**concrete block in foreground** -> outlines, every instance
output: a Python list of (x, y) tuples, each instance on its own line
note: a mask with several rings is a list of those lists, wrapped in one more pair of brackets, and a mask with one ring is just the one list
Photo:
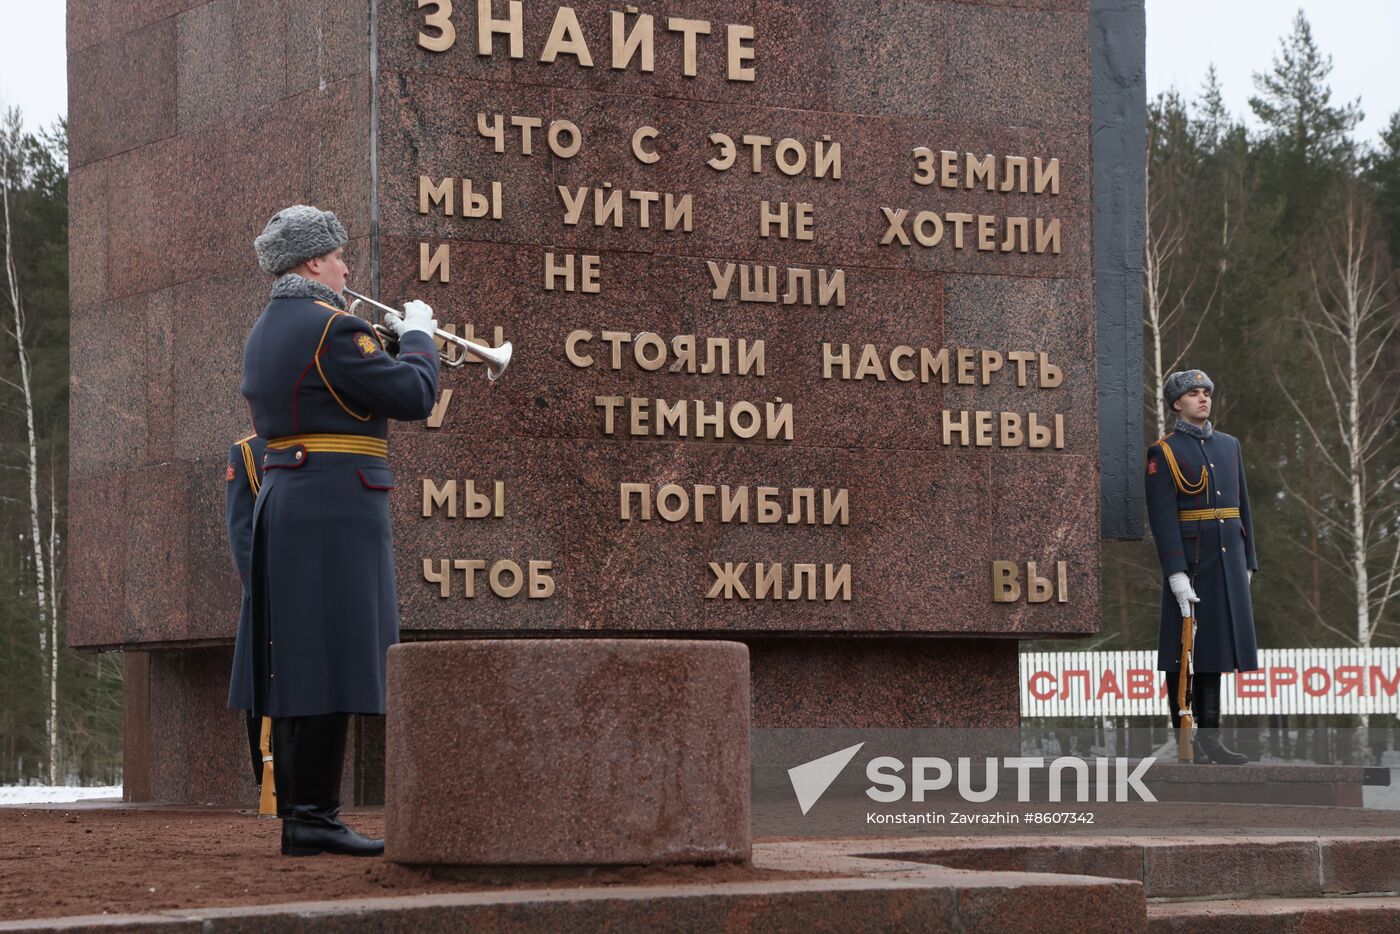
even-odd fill
[(619, 865), (749, 860), (751, 852), (749, 825), (749, 665), (745, 645), (721, 641), (574, 639), (450, 641), (400, 644), (389, 651), (385, 808), (386, 857), (399, 863), (477, 866)]

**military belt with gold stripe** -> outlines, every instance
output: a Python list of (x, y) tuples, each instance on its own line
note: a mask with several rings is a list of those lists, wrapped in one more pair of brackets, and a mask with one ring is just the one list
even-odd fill
[(1239, 507), (1230, 507), (1226, 508), (1214, 508), (1187, 510), (1182, 510), (1178, 512), (1179, 522), (1221, 520), (1234, 518), (1238, 520), (1241, 516)]
[(268, 440), (267, 449), (279, 451), (299, 447), (310, 453), (334, 453), (355, 454), (387, 458), (388, 446), (386, 440), (372, 436), (331, 434), (303, 434)]

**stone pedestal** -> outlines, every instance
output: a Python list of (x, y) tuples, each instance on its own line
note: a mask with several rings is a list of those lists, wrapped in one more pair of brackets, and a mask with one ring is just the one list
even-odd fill
[(652, 864), (749, 860), (751, 849), (749, 830), (749, 653), (742, 644), (717, 641), (568, 639), (459, 641), (404, 644), (390, 649), (386, 746), (386, 857), (405, 864), (527, 866)]

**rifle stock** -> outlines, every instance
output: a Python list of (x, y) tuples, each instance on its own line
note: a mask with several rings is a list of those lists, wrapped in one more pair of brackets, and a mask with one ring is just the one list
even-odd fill
[(258, 817), (275, 817), (277, 814), (275, 796), (275, 788), (273, 768), (273, 756), (271, 748), (271, 718), (263, 717), (261, 723), (260, 748), (263, 758), (263, 767)]
[(1194, 639), (1194, 616), (1183, 617), (1182, 626), (1181, 660), (1176, 699), (1179, 714), (1178, 751), (1178, 761), (1185, 763), (1195, 762), (1192, 741), (1193, 718), (1188, 697), (1188, 687), (1191, 667), (1190, 662)]

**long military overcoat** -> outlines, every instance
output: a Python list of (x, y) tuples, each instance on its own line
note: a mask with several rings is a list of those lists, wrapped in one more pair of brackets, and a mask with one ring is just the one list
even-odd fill
[[(1163, 584), (1159, 629), (1158, 670), (1179, 671), (1182, 621), (1179, 605), (1165, 578), (1173, 572), (1187, 572), (1200, 601), (1195, 607), (1196, 628), (1192, 668), (1201, 672), (1249, 671), (1259, 668), (1248, 573), (1258, 568), (1242, 454), (1237, 438), (1215, 430), (1206, 440), (1175, 431), (1148, 448), (1146, 490), (1149, 519), (1162, 570)], [(1199, 518), (1202, 510), (1227, 510), (1226, 517)], [(1169, 446), (1173, 457), (1168, 458), (1161, 445)]]
[[(255, 501), (262, 479), (262, 462), (266, 447), (266, 440), (255, 435), (236, 442), (230, 447), (226, 475), (226, 519), (229, 544), (234, 565), (239, 575), (242, 587), (236, 645), (250, 646), (251, 561), (252, 555), (252, 524)], [(235, 709), (252, 710), (252, 679), (249, 653), (236, 653), (227, 706)]]
[(242, 391), (249, 404), (256, 432), (268, 440), (263, 481), (255, 503), (252, 527), (249, 628), (234, 650), (251, 675), (252, 709), (258, 716), (289, 717), (339, 712), (373, 714), (384, 713), (386, 652), (398, 639), (397, 597), (387, 495), (396, 485), (383, 452), (390, 419), (417, 420), (429, 415), (436, 399), (439, 357), (431, 336), (417, 331), (404, 336), (396, 359), (386, 351), (367, 322), (328, 303), (308, 297), (276, 297), (267, 305), (245, 344)]

